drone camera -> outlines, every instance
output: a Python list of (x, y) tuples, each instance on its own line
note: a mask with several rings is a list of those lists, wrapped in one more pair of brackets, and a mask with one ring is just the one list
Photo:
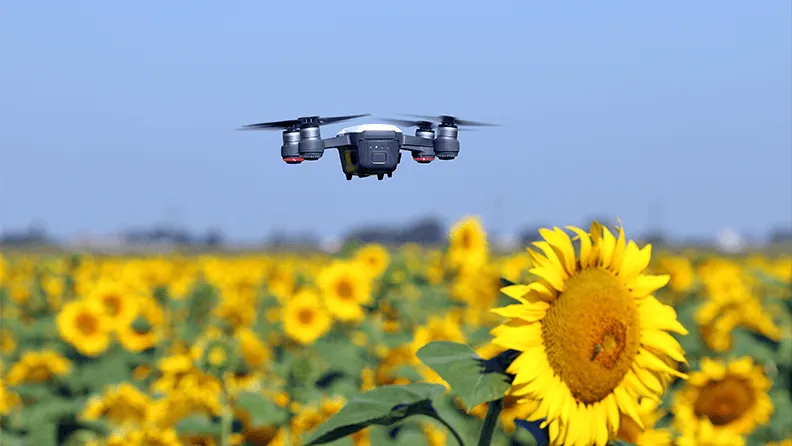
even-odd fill
[(459, 142), (457, 138), (458, 134), (458, 128), (455, 126), (450, 126), (440, 125), (437, 130), (437, 135), (434, 141), (434, 149), (436, 156), (442, 160), (451, 160), (456, 158), (459, 152), (460, 146)]

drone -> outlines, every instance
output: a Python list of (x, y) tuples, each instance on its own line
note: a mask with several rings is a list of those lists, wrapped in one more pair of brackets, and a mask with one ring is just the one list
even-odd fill
[[(349, 182), (355, 176), (361, 178), (375, 176), (381, 181), (386, 177), (391, 178), (401, 160), (401, 151), (410, 151), (414, 161), (421, 164), (429, 164), (437, 158), (441, 160), (453, 160), (458, 156), (460, 145), (457, 138), (460, 127), (495, 126), (497, 125), (460, 119), (447, 115), (436, 116), (408, 115), (419, 120), (393, 119), (384, 119), (392, 124), (372, 123), (344, 128), (333, 137), (322, 139), (319, 126), (347, 121), (372, 115), (368, 113), (342, 116), (324, 117), (317, 116), (301, 117), (295, 119), (246, 125), (236, 130), (282, 130), (281, 157), (286, 164), (294, 164), (319, 160), (327, 149), (337, 148), (343, 172)], [(405, 134), (397, 125), (417, 128), (414, 136)]]

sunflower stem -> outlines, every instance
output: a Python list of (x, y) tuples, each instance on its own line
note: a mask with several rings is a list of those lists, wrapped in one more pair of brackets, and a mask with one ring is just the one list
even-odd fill
[(500, 413), (503, 407), (503, 398), (488, 402), (488, 408), (480, 434), (478, 442), (478, 446), (489, 446), (491, 443), (495, 428), (498, 422)]
[(460, 446), (465, 446), (464, 442), (461, 437), (456, 430), (433, 410), (429, 413), (425, 412), (424, 414), (434, 419), (440, 423), (448, 429), (454, 437), (457, 442)]
[(223, 401), (221, 421), (221, 436), (220, 440), (221, 446), (231, 446), (231, 438), (233, 427), (234, 412), (233, 412), (231, 398), (225, 384), (223, 386)]
[(230, 407), (225, 407), (223, 411), (221, 422), (221, 446), (231, 446), (231, 440), (233, 417)]

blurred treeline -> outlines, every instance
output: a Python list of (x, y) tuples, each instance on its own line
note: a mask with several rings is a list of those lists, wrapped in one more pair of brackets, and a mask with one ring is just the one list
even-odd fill
[[(170, 224), (157, 224), (149, 227), (123, 230), (112, 236), (63, 240), (52, 236), (43, 225), (35, 224), (24, 230), (6, 231), (0, 234), (0, 246), (7, 248), (46, 247), (67, 244), (102, 245), (169, 245), (203, 247), (218, 247), (237, 245), (240, 241), (229, 238), (219, 229), (211, 229), (201, 232), (196, 232)], [(375, 243), (390, 245), (413, 243), (424, 245), (440, 245), (446, 242), (448, 226), (442, 219), (435, 217), (424, 217), (405, 224), (369, 224), (351, 228), (336, 241), (342, 244)], [(269, 247), (320, 246), (326, 242), (317, 234), (301, 232), (296, 233), (284, 230), (261, 236), (260, 240), (246, 241), (246, 244), (265, 245)], [(711, 246), (716, 236), (709, 240), (669, 240), (661, 230), (657, 229), (644, 234), (636, 234), (636, 239), (657, 245)], [(780, 226), (759, 239), (749, 240), (755, 244), (764, 244), (788, 246), (792, 245), (792, 227)], [(538, 222), (526, 225), (509, 239), (515, 245), (524, 246), (540, 238), (538, 230), (543, 224)], [(608, 226), (617, 223), (606, 218), (596, 218)], [(490, 231), (490, 236), (497, 240), (499, 234)]]

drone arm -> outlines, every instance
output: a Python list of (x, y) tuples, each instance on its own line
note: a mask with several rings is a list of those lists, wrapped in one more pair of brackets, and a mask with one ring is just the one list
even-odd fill
[(345, 134), (333, 137), (329, 138), (323, 140), (325, 149), (335, 148), (347, 146), (351, 145), (351, 141), (349, 135)]
[(426, 138), (416, 136), (408, 135), (403, 135), (403, 141), (401, 147), (402, 150), (417, 151), (423, 152), (432, 151), (433, 153), (434, 140)]

